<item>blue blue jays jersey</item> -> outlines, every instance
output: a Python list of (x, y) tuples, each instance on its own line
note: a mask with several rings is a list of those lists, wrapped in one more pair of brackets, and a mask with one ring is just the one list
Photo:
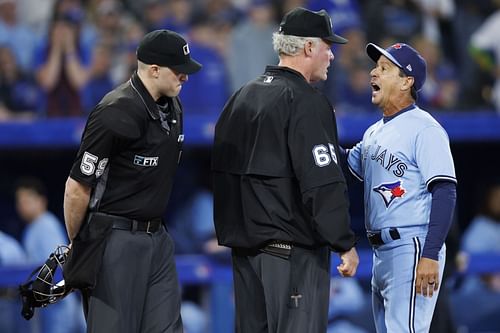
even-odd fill
[(378, 230), (389, 227), (403, 227), (429, 224), (432, 194), (428, 191), (429, 184), (437, 180), (446, 180), (456, 182), (455, 171), (447, 134), (441, 126), (431, 115), (414, 105), (410, 110), (404, 111), (386, 123), (382, 119), (368, 128), (364, 134), (362, 141), (348, 151), (348, 163), (350, 171), (358, 178), (364, 181), (365, 211), (365, 224), (367, 230)]

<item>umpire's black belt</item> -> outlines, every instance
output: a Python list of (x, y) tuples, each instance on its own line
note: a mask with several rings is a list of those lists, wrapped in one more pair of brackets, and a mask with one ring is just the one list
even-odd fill
[(289, 242), (281, 241), (277, 240), (273, 240), (260, 249), (260, 251), (285, 259), (289, 259), (293, 245)]
[(112, 227), (113, 229), (126, 230), (133, 232), (139, 231), (149, 233), (154, 233), (158, 231), (162, 226), (163, 218), (156, 218), (149, 220), (145, 221), (141, 221), (120, 216), (103, 213), (97, 212), (92, 215), (102, 220), (108, 220), (113, 225)]
[[(385, 244), (385, 243), (382, 237), (382, 233), (383, 232), (379, 231), (370, 232), (372, 231), (366, 233), (370, 244), (373, 246), (379, 246)], [(395, 228), (390, 228), (389, 231), (389, 235), (392, 240), (396, 240), (401, 238), (399, 233), (397, 229)]]

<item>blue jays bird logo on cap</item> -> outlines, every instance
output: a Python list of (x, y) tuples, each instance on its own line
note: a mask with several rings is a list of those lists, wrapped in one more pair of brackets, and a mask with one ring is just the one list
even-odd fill
[(381, 184), (373, 189), (375, 192), (379, 193), (384, 201), (387, 209), (391, 203), (397, 198), (403, 197), (406, 191), (402, 186), (402, 182), (403, 181), (399, 180), (394, 182)]

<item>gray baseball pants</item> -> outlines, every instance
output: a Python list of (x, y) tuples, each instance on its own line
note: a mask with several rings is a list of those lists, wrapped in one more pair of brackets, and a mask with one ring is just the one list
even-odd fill
[(236, 310), (236, 333), (325, 333), (327, 329), (330, 279), (330, 252), (328, 248), (323, 248), (311, 250), (293, 246), (289, 259), (284, 259), (264, 252), (232, 249), (234, 287)]
[(138, 231), (134, 232), (125, 230), (112, 230), (107, 243), (100, 272), (96, 286), (87, 299), (87, 333), (183, 333), (180, 311), (181, 296), (174, 259), (174, 247), (173, 242), (163, 226), (158, 231), (152, 234)]

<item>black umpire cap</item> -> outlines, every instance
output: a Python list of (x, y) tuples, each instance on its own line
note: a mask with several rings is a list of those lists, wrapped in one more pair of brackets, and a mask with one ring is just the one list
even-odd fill
[(290, 35), (302, 37), (317, 37), (332, 43), (344, 44), (348, 42), (348, 40), (334, 33), (333, 30), (332, 20), (328, 14), (324, 9), (316, 12), (301, 7), (297, 7), (286, 14), (280, 24), (279, 32), (285, 35)]
[(199, 62), (191, 58), (189, 46), (183, 37), (177, 33), (166, 29), (157, 30), (147, 33), (141, 41), (137, 49), (137, 59), (146, 64), (153, 64), (164, 67), (168, 67), (178, 72), (186, 74), (192, 74), (200, 70), (202, 66)]

